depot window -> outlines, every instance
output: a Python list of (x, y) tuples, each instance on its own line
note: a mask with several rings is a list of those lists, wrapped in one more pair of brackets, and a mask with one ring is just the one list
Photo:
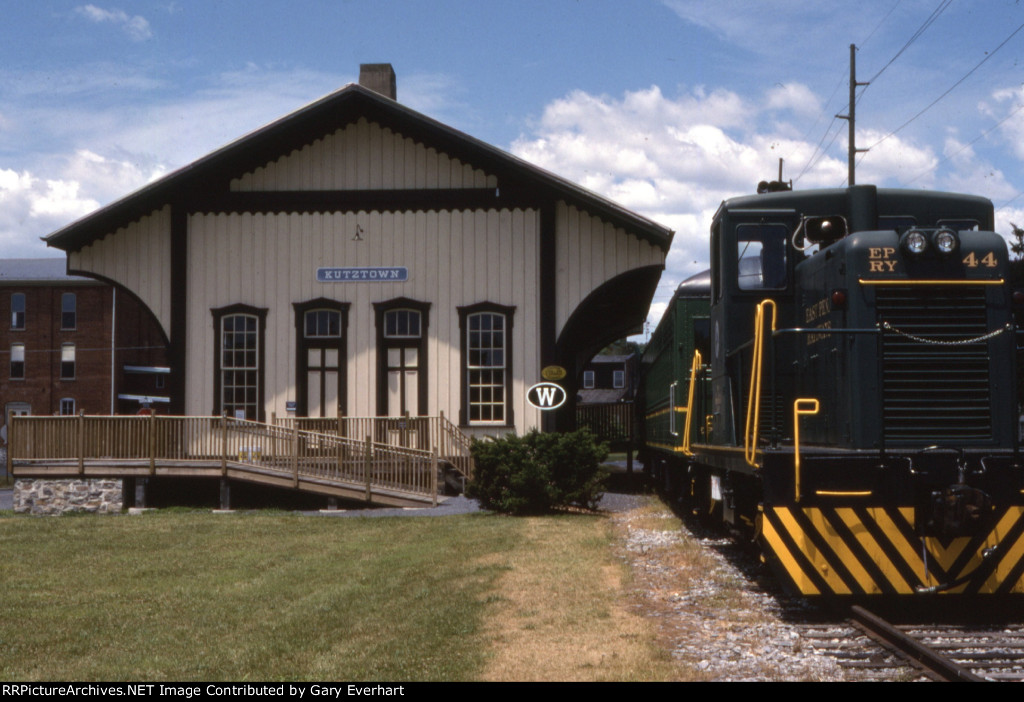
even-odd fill
[(490, 303), (482, 303), (472, 306), (459, 308), (462, 355), (463, 401), (460, 410), (460, 422), (467, 425), (484, 424), (509, 425), (513, 423), (511, 400), (512, 363), (511, 354), (511, 336), (514, 308)]

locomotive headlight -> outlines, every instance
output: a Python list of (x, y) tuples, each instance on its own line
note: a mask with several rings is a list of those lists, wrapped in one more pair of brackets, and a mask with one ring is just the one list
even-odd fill
[(915, 230), (911, 230), (904, 235), (903, 240), (904, 247), (908, 253), (915, 255), (921, 255), (927, 248), (928, 242), (923, 232)]
[(950, 254), (956, 251), (958, 244), (958, 240), (955, 233), (951, 230), (947, 229), (942, 229), (937, 231), (934, 237), (934, 241), (937, 248), (942, 254)]

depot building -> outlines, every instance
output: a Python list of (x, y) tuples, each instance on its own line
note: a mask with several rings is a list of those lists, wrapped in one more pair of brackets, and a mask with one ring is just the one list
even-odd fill
[[(150, 312), (167, 339), (169, 413), (234, 416), (263, 421), (276, 417), (444, 415), (473, 435), (569, 427), (579, 368), (601, 347), (640, 328), (662, 271), (673, 232), (580, 187), (414, 111), (396, 101), (395, 76), (389, 64), (362, 65), (360, 79), (50, 235), (46, 243), (67, 252), (68, 272), (110, 282), (134, 297)], [(545, 414), (527, 403), (527, 392), (550, 366), (564, 367), (568, 404)]]

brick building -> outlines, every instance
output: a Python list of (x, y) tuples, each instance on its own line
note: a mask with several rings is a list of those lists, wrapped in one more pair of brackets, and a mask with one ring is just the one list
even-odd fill
[(0, 405), (4, 410), (3, 425), (9, 412), (24, 414), (116, 414), (136, 413), (144, 403), (159, 411), (168, 404), (167, 385), (166, 339), (148, 311), (132, 296), (98, 280), (66, 274), (66, 260), (62, 258), (0, 260), (0, 321), (0, 351), (7, 362), (0, 370)]

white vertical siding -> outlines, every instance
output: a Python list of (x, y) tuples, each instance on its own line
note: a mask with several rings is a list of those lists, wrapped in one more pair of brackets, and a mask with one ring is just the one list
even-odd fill
[(559, 201), (556, 212), (557, 303), (556, 307), (557, 333), (560, 334), (573, 311), (591, 292), (610, 279), (629, 270), (650, 265), (662, 265), (666, 256), (659, 247), (637, 238), (595, 216)]
[(154, 315), (168, 337), (170, 336), (171, 305), (170, 270), (171, 254), (170, 207), (164, 207), (98, 240), (76, 252), (69, 253), (70, 269), (90, 272), (121, 284), (136, 294)]
[[(321, 297), (350, 303), (347, 345), (348, 414), (365, 415), (376, 412), (376, 331), (373, 303), (403, 297), (431, 303), (427, 333), (428, 413), (443, 412), (455, 422), (461, 405), (461, 358), (457, 307), (486, 301), (515, 307), (512, 338), (513, 410), (519, 432), (538, 425), (540, 414), (525, 403), (525, 389), (540, 379), (537, 278), (539, 216), (536, 210), (486, 211), (375, 212), (315, 214), (196, 214), (189, 220), (190, 291), (188, 301), (187, 413), (204, 414), (212, 410), (215, 339), (211, 309), (239, 303), (267, 309), (266, 332), (265, 412), (284, 415), (286, 401), (295, 400), (295, 330), (292, 303)], [(406, 266), (410, 279), (400, 283), (317, 283), (316, 268), (325, 266)], [(363, 228), (363, 241), (352, 241), (357, 225)]]
[(232, 191), (263, 191), (454, 188), (497, 188), (497, 178), (404, 136), (363, 118), (230, 182)]

